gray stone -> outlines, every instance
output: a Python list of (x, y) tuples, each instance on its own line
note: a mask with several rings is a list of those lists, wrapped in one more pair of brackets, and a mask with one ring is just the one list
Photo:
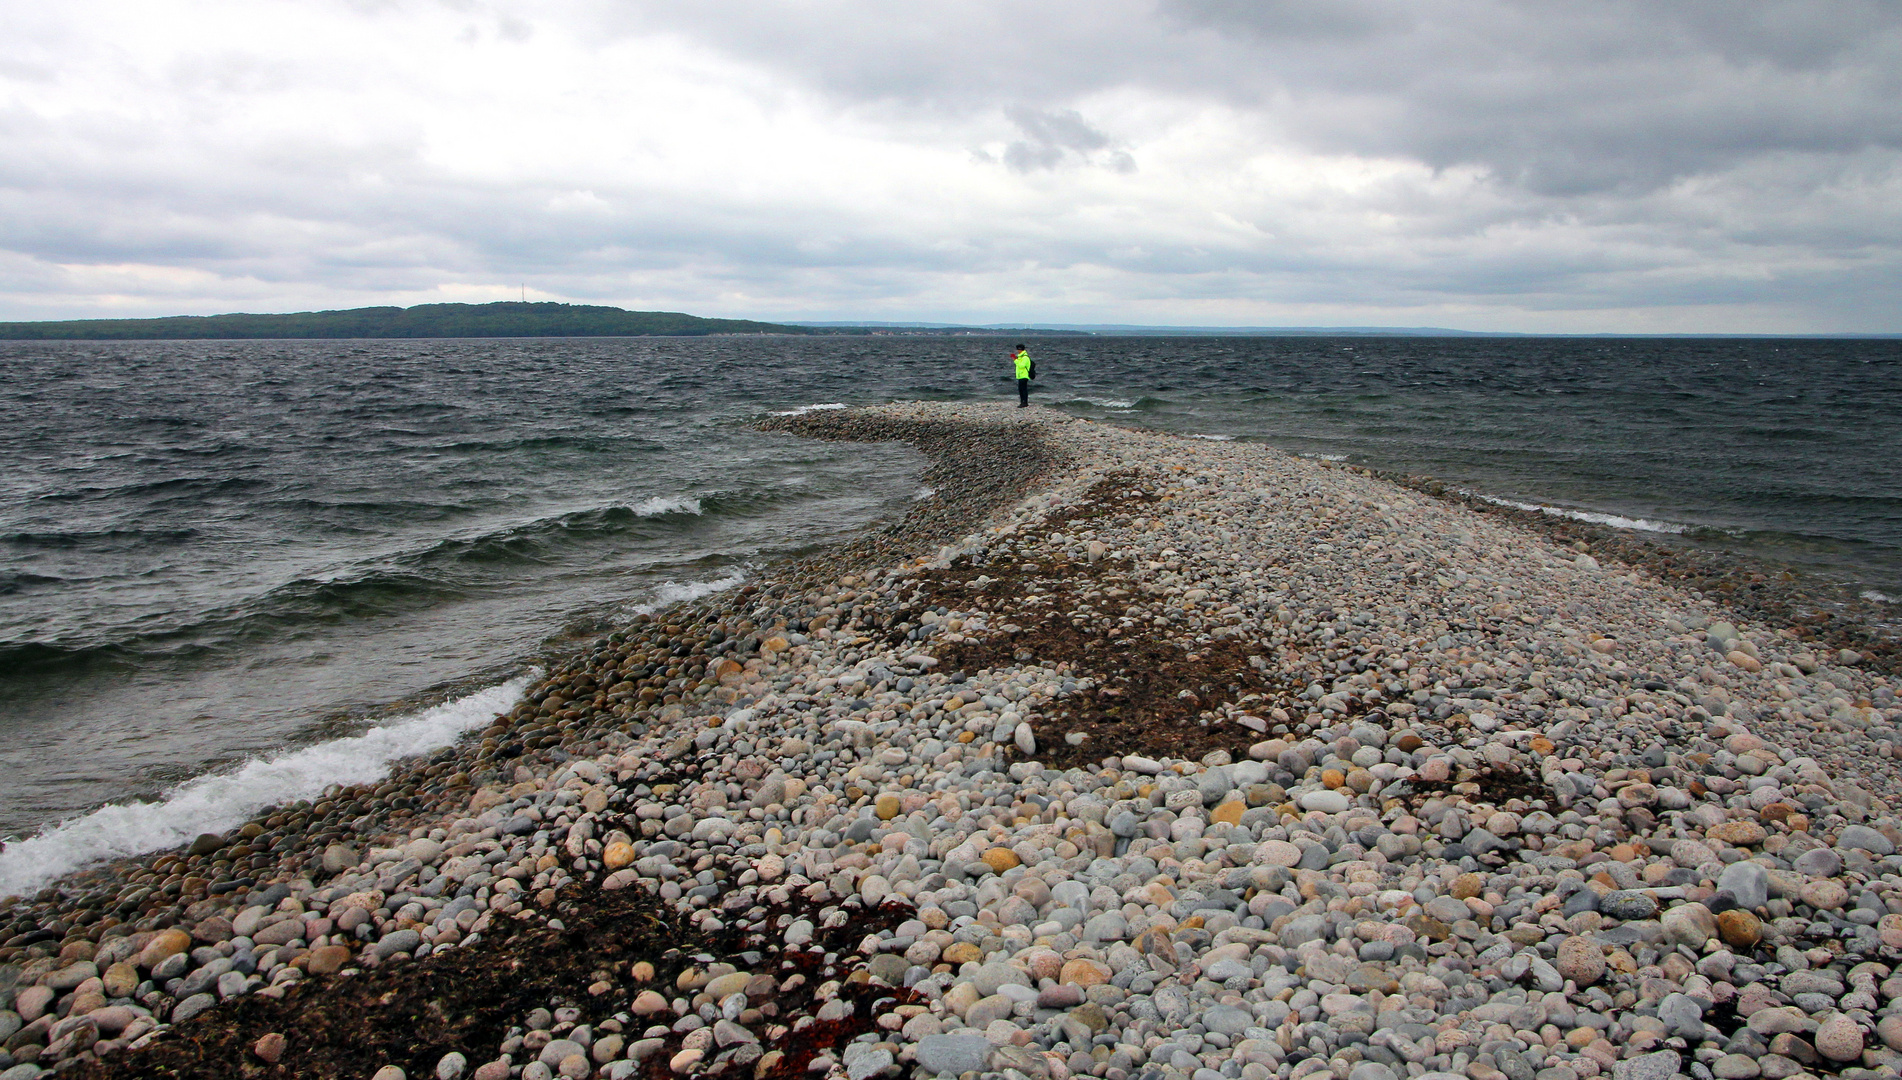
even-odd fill
[(1836, 847), (1858, 849), (1872, 853), (1878, 856), (1887, 856), (1895, 853), (1895, 844), (1876, 829), (1861, 825), (1849, 825), (1842, 830), (1837, 840)]
[(1679, 1074), (1681, 1059), (1677, 1051), (1661, 1050), (1617, 1062), (1613, 1070), (1614, 1080), (1669, 1080)]
[(1598, 910), (1606, 916), (1622, 920), (1647, 920), (1656, 915), (1658, 908), (1656, 901), (1642, 892), (1634, 890), (1616, 890), (1599, 898)]
[(1731, 864), (1718, 879), (1718, 888), (1728, 892), (1734, 897), (1738, 906), (1751, 911), (1762, 906), (1768, 902), (1768, 873), (1761, 864), (1746, 860)]
[(1834, 877), (1842, 871), (1842, 858), (1834, 851), (1827, 848), (1816, 848), (1800, 855), (1791, 863), (1794, 870), (1805, 875), (1821, 877)]
[(1278, 941), (1283, 948), (1292, 950), (1309, 941), (1326, 941), (1329, 924), (1324, 916), (1316, 914), (1300, 916), (1290, 919), (1280, 932)]
[(870, 1080), (891, 1068), (896, 1063), (890, 1051), (881, 1048), (857, 1055), (847, 1065), (847, 1075), (850, 1080)]
[(562, 1061), (577, 1054), (585, 1055), (588, 1051), (578, 1042), (565, 1038), (559, 1038), (551, 1041), (544, 1046), (537, 1056), (537, 1060), (551, 1069), (558, 1069)]
[(1122, 941), (1128, 934), (1127, 921), (1119, 911), (1105, 911), (1093, 916), (1084, 924), (1081, 935), (1086, 941)]
[(380, 959), (386, 959), (400, 952), (413, 952), (422, 942), (420, 933), (414, 929), (399, 929), (388, 934), (379, 940), (374, 949), (375, 955)]
[(1349, 1074), (1349, 1080), (1399, 1080), (1391, 1067), (1376, 1061), (1362, 1061), (1354, 1066)]
[(1669, 1033), (1694, 1041), (1700, 1040), (1704, 1033), (1704, 1024), (1702, 1020), (1702, 1009), (1696, 1001), (1684, 993), (1670, 993), (1658, 1005), (1658, 1019), (1666, 1025)]
[(1302, 793), (1297, 800), (1300, 809), (1332, 814), (1347, 810), (1352, 804), (1348, 795), (1337, 789), (1318, 789)]
[(460, 1080), (467, 1068), (467, 1059), (465, 1055), (459, 1052), (452, 1051), (446, 1054), (439, 1061), (435, 1070), (438, 1080)]
[(989, 996), (997, 993), (1001, 987), (1007, 985), (1030, 986), (1029, 976), (1022, 970), (1004, 962), (994, 962), (981, 965), (968, 979), (979, 992), (980, 996)]
[(948, 1074), (954, 1076), (983, 1068), (991, 1048), (989, 1040), (979, 1034), (941, 1034), (928, 1036), (919, 1041), (915, 1055), (918, 1064), (926, 1075)]
[(217, 996), (210, 993), (199, 993), (184, 998), (175, 1005), (170, 1016), (170, 1022), (179, 1023), (198, 1015), (215, 1006), (218, 1002)]
[(1255, 1024), (1253, 1016), (1248, 1010), (1231, 1005), (1217, 1005), (1208, 1009), (1203, 1015), (1202, 1021), (1209, 1030), (1229, 1035), (1238, 1035)]

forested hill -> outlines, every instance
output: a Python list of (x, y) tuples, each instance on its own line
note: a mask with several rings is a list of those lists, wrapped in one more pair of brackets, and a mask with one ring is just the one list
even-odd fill
[(630, 311), (612, 307), (543, 302), (500, 302), (478, 305), (452, 303), (279, 314), (237, 314), (152, 318), (0, 323), (0, 339), (25, 340), (278, 339), (311, 338), (456, 338), (602, 336), (700, 336), (716, 334), (815, 334), (829, 331), (744, 320), (710, 319), (680, 313)]

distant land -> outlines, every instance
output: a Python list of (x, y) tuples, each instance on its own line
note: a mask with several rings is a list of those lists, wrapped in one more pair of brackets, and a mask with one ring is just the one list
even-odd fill
[(631, 311), (613, 307), (544, 302), (499, 302), (477, 305), (451, 303), (276, 314), (248, 314), (0, 323), (0, 340), (332, 339), (648, 336), (894, 334), (940, 334), (1072, 336), (1083, 331), (1018, 327), (951, 327), (911, 328), (852, 324), (817, 326), (706, 318), (681, 313)]
[(904, 331), (1023, 332), (1073, 333), (1097, 336), (1350, 336), (1507, 337), (1545, 336), (1508, 332), (1471, 331), (1432, 327), (1351, 326), (1347, 327), (1229, 326), (1113, 324), (1049, 324), (960, 326), (953, 324), (921, 322), (836, 322), (792, 321), (787, 325), (824, 330), (855, 328)]

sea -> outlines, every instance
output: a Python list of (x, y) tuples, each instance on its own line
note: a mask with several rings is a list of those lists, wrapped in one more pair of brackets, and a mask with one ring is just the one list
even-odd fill
[[(826, 443), (752, 431), (747, 422), (770, 413), (899, 400), (1010, 400), (1009, 339), (878, 336), (360, 341), (0, 342), (0, 895), (29, 892), (89, 862), (166, 847), (239, 823), (260, 807), (381, 775), (393, 759), (445, 746), (507, 706), (547, 658), (638, 613), (735, 585), (929, 500), (920, 456), (903, 446)], [(1902, 596), (1902, 340), (1342, 337), (1030, 338), (1039, 371), (1033, 401), (1072, 416), (1211, 439), (1261, 442), (1312, 458), (1434, 476), (1481, 497), (1794, 566), (1885, 605)]]

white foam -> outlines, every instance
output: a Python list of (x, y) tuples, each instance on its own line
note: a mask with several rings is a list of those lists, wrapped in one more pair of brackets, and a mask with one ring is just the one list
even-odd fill
[(1077, 403), (1088, 404), (1110, 409), (1133, 409), (1135, 405), (1133, 401), (1111, 398), (1083, 397), (1072, 398), (1069, 403)]
[(925, 501), (933, 498), (936, 494), (936, 489), (927, 486), (921, 488), (913, 497), (913, 501)]
[(1859, 595), (1863, 599), (1884, 603), (1902, 603), (1902, 599), (1873, 589), (1863, 590)]
[(779, 416), (796, 416), (815, 411), (834, 410), (841, 410), (849, 407), (842, 403), (825, 403), (803, 406), (772, 414)]
[(1236, 439), (1236, 435), (1222, 434), (1207, 434), (1191, 433), (1190, 437), (1204, 440), (1221, 442), (1232, 441)]
[(680, 583), (671, 581), (664, 583), (658, 588), (650, 601), (636, 606), (631, 610), (640, 614), (650, 614), (663, 608), (735, 587), (746, 580), (746, 574), (736, 571), (724, 577), (713, 581)]
[(1543, 513), (1548, 515), (1624, 529), (1672, 534), (1682, 534), (1689, 528), (1685, 525), (1640, 518), (1631, 518), (1620, 515), (1570, 509), (1541, 504), (1526, 503), (1474, 493), (1476, 497), (1490, 504)]
[(1347, 460), (1347, 455), (1343, 454), (1311, 453), (1302, 453), (1297, 456), (1311, 459), (1332, 462), (1341, 462)]
[(633, 511), (640, 516), (657, 516), (676, 513), (699, 515), (703, 513), (701, 501), (697, 498), (686, 496), (656, 496), (645, 500), (633, 507)]
[(108, 805), (0, 849), (0, 895), (27, 895), (71, 872), (97, 862), (180, 846), (207, 832), (221, 832), (237, 826), (267, 806), (315, 797), (332, 785), (368, 783), (385, 777), (394, 761), (440, 749), (511, 707), (538, 672), (531, 672), (497, 686), (390, 721), (365, 733), (250, 761), (230, 771), (197, 777), (179, 786), (154, 803)]

